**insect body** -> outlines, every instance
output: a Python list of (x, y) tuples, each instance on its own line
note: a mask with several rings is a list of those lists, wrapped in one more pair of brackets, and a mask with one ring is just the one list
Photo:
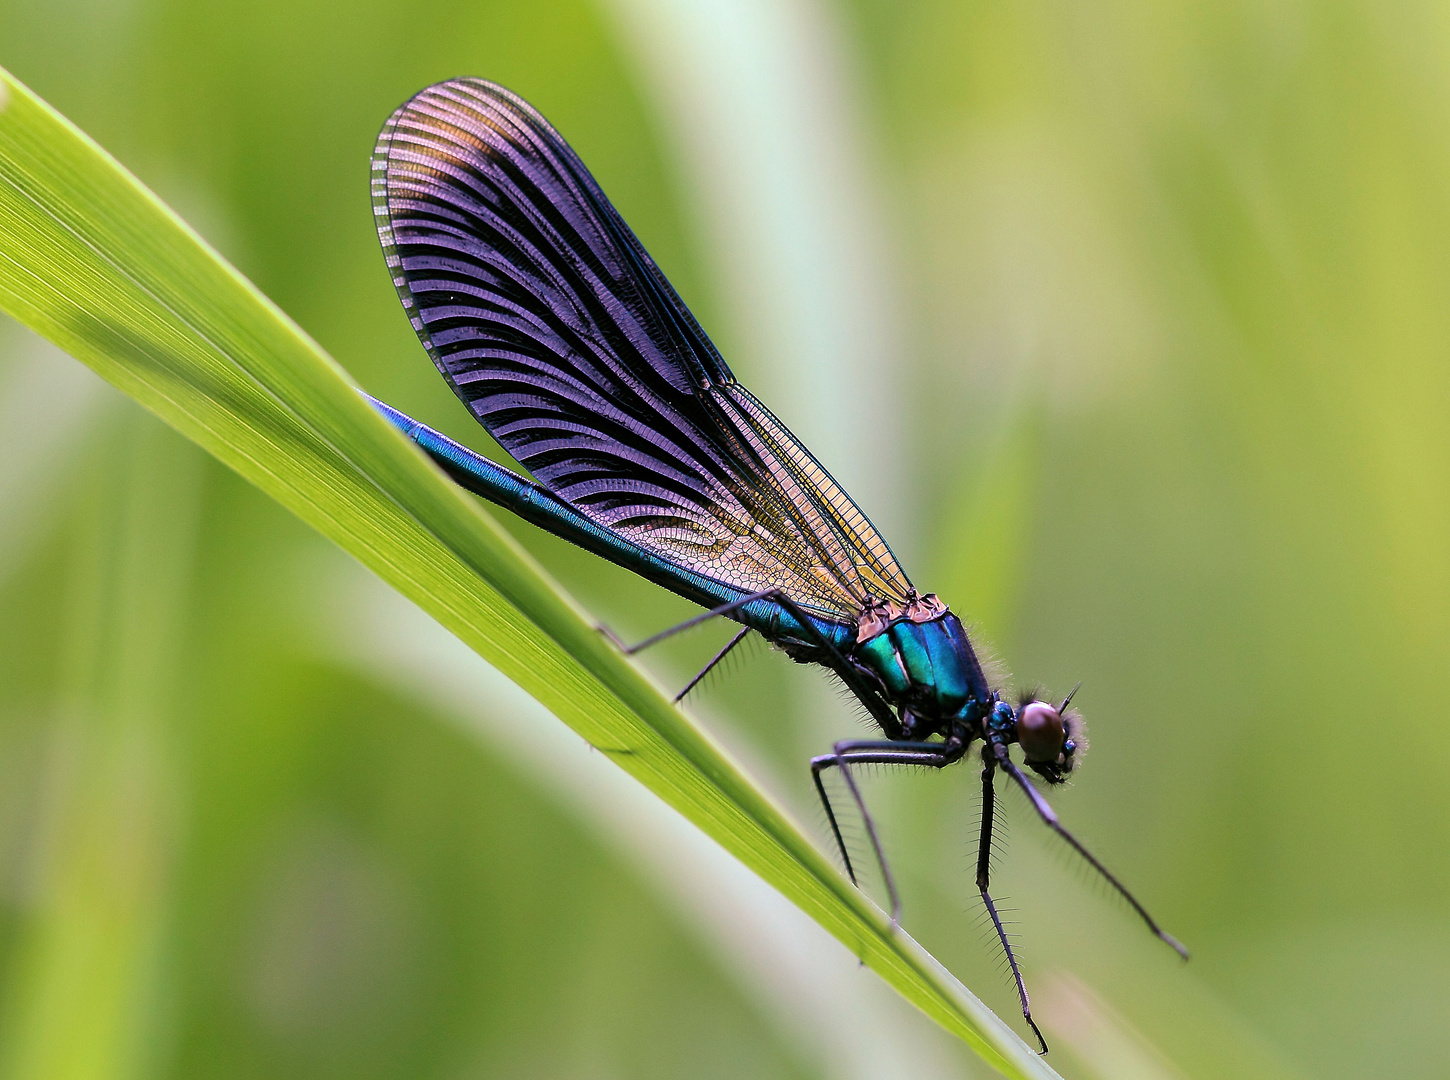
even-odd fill
[(1011, 704), (990, 685), (958, 618), (935, 595), (918, 593), (866, 516), (780, 421), (737, 381), (698, 324), (569, 146), (535, 109), (507, 90), (482, 80), (458, 79), (428, 87), (399, 108), (384, 126), (373, 159), (372, 197), (381, 245), (402, 304), (435, 366), (478, 421), (532, 476), (532, 480), (495, 464), (380, 402), (374, 405), (467, 489), (710, 610), (633, 648), (632, 652), (707, 618), (725, 616), (743, 627), (679, 696), (753, 630), (797, 660), (829, 668), (870, 713), (885, 738), (842, 741), (810, 765), (848, 874), (856, 877), (821, 776), (837, 768), (862, 816), (897, 919), (900, 905), (884, 853), (851, 771), (865, 762), (944, 768), (979, 747), (984, 808), (977, 885), (1011, 966), (1026, 1022), (1038, 1034), (1021, 974), (989, 891), (988, 863), (997, 771), (1022, 788), (1041, 817), (1118, 889), (1158, 936), (1184, 951), (1064, 828), (1009, 752), (1018, 745), (1027, 768), (1049, 784), (1060, 783), (1077, 762), (1079, 719), (1068, 707), (1029, 697)]

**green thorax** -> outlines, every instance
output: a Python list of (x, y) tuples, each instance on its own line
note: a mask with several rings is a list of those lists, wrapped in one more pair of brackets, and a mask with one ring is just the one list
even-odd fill
[(930, 595), (898, 612), (874, 612), (862, 617), (863, 636), (854, 647), (853, 657), (881, 680), (888, 701), (928, 720), (945, 720), (964, 715), (974, 701), (983, 712), (990, 707), (991, 692), (966, 633), (957, 617)]

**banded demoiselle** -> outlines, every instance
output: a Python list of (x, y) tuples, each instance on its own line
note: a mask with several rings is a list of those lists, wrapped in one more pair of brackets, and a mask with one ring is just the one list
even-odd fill
[(1060, 784), (1080, 760), (1081, 717), (1069, 707), (1028, 695), (1008, 700), (989, 681), (958, 618), (935, 594), (918, 592), (866, 515), (787, 428), (736, 379), (690, 312), (568, 144), (531, 105), (497, 84), (465, 77), (418, 92), (391, 116), (379, 137), (372, 163), (372, 198), (381, 244), (402, 305), (439, 372), (487, 432), (532, 475), (532, 480), (503, 468), (378, 401), (376, 407), (466, 489), (709, 610), (626, 651), (635, 652), (685, 627), (722, 615), (742, 627), (679, 697), (753, 631), (796, 661), (826, 667), (868, 711), (885, 738), (842, 740), (809, 765), (848, 876), (857, 878), (821, 774), (837, 768), (863, 822), (897, 922), (901, 914), (896, 884), (851, 767), (878, 762), (943, 769), (980, 744), (982, 807), (976, 885), (1006, 955), (1026, 1022), (1046, 1053), (1021, 972), (988, 886), (997, 772), (1025, 792), (1039, 816), (1122, 895), (1153, 932), (1186, 958), (1186, 951), (1061, 823), (1012, 754), (1047, 785)]

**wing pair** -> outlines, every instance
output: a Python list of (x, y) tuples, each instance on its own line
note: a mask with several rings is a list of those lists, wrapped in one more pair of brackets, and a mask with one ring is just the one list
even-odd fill
[(905, 604), (915, 593), (886, 544), (851, 499), (777, 419), (735, 379), (694, 318), (567, 144), (533, 108), (507, 90), (482, 80), (459, 79), (429, 87), (394, 112), (379, 138), (373, 161), (373, 204), (389, 272), (415, 329), (441, 373), (490, 434), (540, 482), (592, 521), (656, 556), (747, 594), (778, 587), (813, 614), (853, 625), (871, 598)]

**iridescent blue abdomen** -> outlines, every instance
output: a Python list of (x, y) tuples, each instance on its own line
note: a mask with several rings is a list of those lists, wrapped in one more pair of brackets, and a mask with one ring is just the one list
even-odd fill
[(888, 701), (932, 722), (962, 716), (974, 701), (983, 713), (990, 707), (991, 692), (967, 636), (956, 616), (948, 611), (933, 619), (919, 623), (901, 616), (883, 631), (856, 645), (852, 656), (881, 680)]

